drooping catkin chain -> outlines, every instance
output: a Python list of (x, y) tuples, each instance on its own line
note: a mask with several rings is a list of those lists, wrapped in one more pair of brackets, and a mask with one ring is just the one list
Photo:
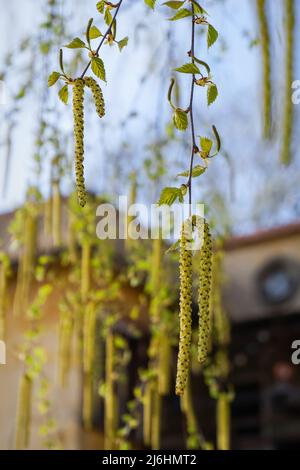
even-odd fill
[(6, 318), (7, 302), (8, 298), (7, 293), (7, 280), (9, 264), (8, 258), (3, 253), (2, 257), (0, 252), (0, 340), (5, 340), (6, 330)]
[(227, 393), (223, 393), (221, 392), (217, 399), (217, 450), (230, 450), (230, 399)]
[(151, 450), (160, 450), (161, 425), (161, 412), (162, 398), (158, 391), (158, 384), (156, 379), (154, 384), (153, 395), (152, 415), (151, 418)]
[(170, 390), (171, 372), (172, 347), (170, 340), (166, 335), (161, 335), (161, 339), (159, 347), (158, 368), (158, 388), (159, 394), (163, 396), (168, 395)]
[(106, 341), (105, 380), (105, 415), (104, 420), (105, 442), (105, 449), (110, 450), (114, 449), (115, 445), (116, 422), (116, 418), (118, 413), (116, 396), (114, 388), (114, 379), (113, 377), (114, 373), (115, 355), (114, 336), (112, 332), (109, 332), (106, 337)]
[(152, 407), (153, 403), (152, 382), (151, 380), (148, 380), (145, 385), (144, 393), (143, 398), (143, 438), (144, 444), (146, 447), (150, 447), (151, 443), (151, 425)]
[(85, 429), (92, 429), (93, 398), (93, 375), (95, 355), (96, 333), (96, 309), (94, 303), (90, 302), (85, 310), (83, 338), (83, 365), (84, 377), (83, 400), (83, 420)]
[(270, 35), (266, 12), (266, 0), (257, 0), (257, 8), (259, 27), (259, 31), (261, 47), (263, 68), (263, 109), (264, 131), (264, 137), (269, 139), (271, 130), (271, 98), (272, 94), (271, 79), (271, 67), (270, 44)]
[(181, 235), (180, 248), (180, 309), (179, 320), (180, 324), (179, 347), (177, 366), (176, 389), (176, 395), (183, 395), (187, 383), (190, 361), (190, 353), (192, 330), (192, 251), (188, 249), (188, 242), (185, 225), (183, 224)]
[(90, 289), (91, 273), (91, 250), (92, 248), (90, 239), (84, 239), (82, 242), (81, 265), (81, 298), (83, 303), (87, 300)]
[(99, 85), (96, 81), (96, 80), (91, 77), (86, 77), (84, 80), (86, 85), (91, 91), (94, 99), (96, 110), (97, 113), (100, 118), (104, 117), (105, 113), (105, 104), (102, 91)]
[(283, 113), (283, 132), (281, 154), (281, 162), (286, 165), (290, 164), (291, 160), (291, 144), (293, 129), (293, 122), (294, 114), (293, 110), (292, 93), (293, 72), (294, 64), (294, 46), (295, 48), (294, 39), (295, 17), (295, 7), (294, 0), (285, 0), (285, 4), (286, 18), (285, 22), (286, 40), (285, 65), (285, 79), (286, 83), (285, 88), (285, 101)]
[(87, 200), (87, 196), (85, 187), (84, 172), (84, 91), (85, 81), (79, 78), (74, 81), (73, 90), (73, 107), (74, 127), (75, 149), (75, 167), (76, 181), (78, 201), (80, 206), (84, 207)]
[(24, 374), (21, 378), (19, 385), (18, 405), (17, 412), (16, 435), (15, 439), (16, 445), (16, 449), (19, 450), (27, 448), (29, 446), (30, 432), (31, 410), (32, 381), (32, 380), (28, 375)]
[(204, 221), (203, 243), (200, 254), (199, 286), (198, 296), (199, 318), (198, 356), (199, 363), (204, 363), (207, 359), (210, 346), (211, 323), (210, 306), (212, 275), (212, 238), (210, 232), (209, 225)]
[(73, 323), (72, 312), (68, 309), (64, 309), (60, 312), (59, 335), (59, 345), (58, 366), (59, 382), (62, 387), (66, 386), (69, 370), (70, 370), (72, 341), (73, 327), (74, 321)]

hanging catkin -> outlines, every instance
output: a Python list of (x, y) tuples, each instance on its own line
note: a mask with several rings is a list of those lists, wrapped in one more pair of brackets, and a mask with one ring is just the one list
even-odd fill
[(163, 396), (168, 395), (170, 391), (171, 371), (172, 347), (170, 340), (167, 336), (163, 330), (160, 340), (158, 358), (158, 388), (159, 394)]
[(21, 378), (19, 385), (18, 407), (17, 410), (16, 437), (15, 439), (16, 443), (16, 449), (19, 450), (27, 448), (29, 444), (30, 434), (31, 407), (32, 381), (28, 375), (24, 374)]
[(72, 313), (68, 307), (61, 308), (59, 328), (59, 344), (58, 365), (59, 383), (63, 388), (67, 383), (68, 374), (70, 369), (71, 357), (72, 336), (73, 330), (73, 322)]
[(79, 78), (74, 81), (73, 90), (73, 107), (74, 127), (75, 149), (75, 165), (76, 181), (78, 201), (80, 206), (84, 207), (87, 200), (87, 196), (85, 187), (84, 172), (84, 91), (85, 81)]
[(81, 294), (82, 302), (85, 302), (87, 300), (90, 288), (90, 280), (91, 274), (90, 270), (91, 256), (91, 243), (89, 239), (85, 239), (82, 241), (81, 266)]
[(0, 253), (0, 340), (5, 341), (6, 331), (6, 321), (7, 297), (7, 278), (8, 274), (9, 262), (8, 257), (4, 253)]
[(180, 309), (179, 320), (180, 324), (179, 347), (177, 366), (176, 389), (176, 395), (183, 395), (187, 380), (189, 371), (192, 328), (192, 251), (187, 248), (188, 242), (186, 233), (185, 224), (183, 224), (181, 235), (180, 248)]
[(54, 183), (53, 181), (52, 192), (52, 231), (53, 243), (55, 247), (59, 247), (61, 244), (61, 211), (62, 207), (61, 195), (60, 191), (59, 184), (56, 180)]
[(145, 384), (144, 392), (143, 397), (143, 438), (144, 444), (146, 447), (150, 447), (151, 443), (151, 428), (152, 406), (152, 402), (153, 404), (152, 395), (152, 381), (148, 380)]
[(264, 132), (264, 137), (269, 139), (271, 130), (271, 98), (272, 94), (271, 83), (271, 68), (270, 45), (270, 36), (269, 29), (266, 12), (266, 0), (257, 0), (257, 9), (259, 26), (259, 30), (261, 49), (262, 53), (263, 75), (263, 110)]
[(199, 283), (198, 299), (199, 315), (199, 326), (198, 349), (198, 359), (200, 363), (204, 363), (207, 358), (210, 346), (211, 320), (210, 309), (212, 270), (212, 241), (209, 226), (204, 220), (203, 243), (200, 254)]
[(91, 90), (93, 96), (97, 114), (100, 118), (104, 117), (105, 113), (105, 105), (102, 91), (98, 83), (91, 77), (86, 77), (85, 80), (84, 78), (86, 86)]
[(217, 450), (230, 450), (230, 399), (227, 393), (221, 392), (220, 393), (217, 399)]
[(285, 100), (283, 122), (283, 132), (281, 154), (281, 162), (286, 165), (290, 164), (291, 160), (291, 144), (293, 129), (293, 122), (294, 114), (293, 110), (292, 93), (293, 72), (294, 62), (294, 38), (295, 16), (295, 9), (294, 0), (285, 0), (286, 19), (285, 21), (286, 41), (285, 64)]
[(161, 404), (162, 398), (158, 391), (158, 385), (157, 380), (155, 380), (153, 392), (153, 403), (152, 407), (151, 426), (151, 450), (159, 450), (160, 448), (161, 421)]
[(116, 418), (118, 412), (117, 408), (117, 404), (114, 387), (114, 369), (115, 357), (114, 336), (112, 332), (108, 332), (106, 340), (106, 355), (105, 386), (105, 414), (104, 421), (105, 443), (105, 450), (113, 450), (115, 446)]
[(83, 420), (85, 429), (91, 429), (92, 425), (93, 397), (93, 375), (95, 355), (95, 348), (96, 340), (95, 336), (96, 332), (96, 310), (95, 305), (91, 302), (85, 310), (83, 340), (83, 364), (84, 378), (83, 401)]

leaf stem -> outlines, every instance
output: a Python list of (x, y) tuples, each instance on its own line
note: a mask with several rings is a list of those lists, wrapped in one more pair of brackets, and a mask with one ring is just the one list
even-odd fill
[[(194, 158), (196, 148), (197, 150), (196, 142), (194, 122), (193, 105), (194, 96), (195, 80), (195, 76), (193, 73), (191, 84), (190, 99), (189, 110), (191, 122), (192, 149), (191, 153), (190, 164), (189, 175), (187, 183), (189, 194), (189, 211), (191, 217), (192, 189), (192, 177)], [(193, 65), (195, 62), (195, 58), (194, 60), (195, 54), (195, 12), (194, 5), (195, 4), (191, 3), (192, 9), (192, 20), (191, 43), (191, 48), (189, 52)]]
[[(112, 29), (113, 26), (119, 11), (122, 4), (123, 0), (120, 0), (118, 4), (116, 4), (116, 10), (113, 17), (111, 22), (108, 28), (104, 34), (96, 50), (95, 55), (97, 57), (102, 46), (107, 36), (111, 33)], [(83, 79), (90, 67), (92, 62), (91, 59), (85, 68), (80, 78)]]

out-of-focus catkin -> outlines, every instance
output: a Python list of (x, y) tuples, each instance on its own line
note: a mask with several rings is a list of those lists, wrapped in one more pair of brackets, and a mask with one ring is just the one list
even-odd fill
[(281, 154), (281, 162), (286, 165), (290, 164), (291, 160), (291, 143), (293, 130), (294, 108), (291, 95), (292, 93), (293, 71), (294, 63), (294, 48), (295, 46), (294, 42), (295, 14), (295, 7), (294, 0), (285, 0), (285, 5), (286, 17), (285, 21), (286, 41), (285, 64), (285, 79), (286, 83), (285, 88), (285, 100), (283, 120), (283, 132)]
[(84, 80), (87, 87), (91, 90), (93, 97), (97, 113), (100, 118), (104, 117), (105, 113), (105, 104), (102, 91), (99, 85), (96, 81), (96, 80), (91, 77), (86, 77)]
[(217, 399), (217, 450), (230, 450), (230, 398), (228, 394), (221, 392)]
[(212, 275), (212, 239), (209, 226), (206, 222), (204, 222), (203, 243), (200, 254), (199, 281), (198, 301), (199, 313), (199, 326), (198, 349), (198, 359), (200, 363), (204, 363), (207, 359), (210, 346), (211, 323), (210, 306), (211, 293)]
[(183, 224), (181, 235), (180, 248), (180, 311), (179, 318), (180, 326), (179, 349), (177, 365), (176, 390), (177, 395), (183, 395), (187, 383), (190, 361), (190, 353), (192, 330), (192, 254), (192, 250), (188, 249), (188, 241), (186, 230), (186, 224)]
[(87, 200), (87, 196), (85, 187), (84, 172), (84, 91), (85, 81), (79, 78), (74, 81), (73, 90), (73, 108), (74, 126), (75, 148), (75, 165), (76, 181), (78, 201), (80, 206), (84, 207)]
[(32, 379), (28, 375), (24, 374), (21, 378), (19, 386), (18, 406), (17, 411), (16, 436), (16, 449), (19, 450), (27, 448), (29, 446), (30, 432), (31, 408), (32, 383)]
[(266, 0), (257, 0), (257, 10), (259, 26), (259, 30), (261, 47), (262, 54), (263, 74), (263, 108), (264, 130), (264, 137), (269, 139), (271, 131), (271, 98), (272, 94), (271, 83), (271, 67), (270, 44), (270, 36), (269, 29), (266, 12)]

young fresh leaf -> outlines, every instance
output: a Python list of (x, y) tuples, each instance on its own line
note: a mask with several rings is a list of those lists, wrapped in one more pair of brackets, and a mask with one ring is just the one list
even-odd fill
[(106, 1), (103, 0), (99, 1), (96, 5), (96, 7), (99, 12), (99, 13), (103, 14), (105, 5), (105, 2)]
[(105, 10), (104, 19), (106, 23), (108, 26), (111, 25), (113, 19), (109, 8), (106, 8)]
[(197, 15), (206, 15), (208, 14), (206, 10), (202, 7), (201, 7), (197, 1), (193, 0), (192, 1), (192, 2), (194, 6), (194, 13)]
[[(192, 177), (198, 177), (202, 175), (206, 170), (207, 168), (200, 165), (197, 165), (193, 168), (192, 173)], [(185, 171), (177, 175), (179, 178), (179, 176), (184, 177), (189, 177), (189, 171)]]
[(211, 151), (213, 143), (212, 140), (206, 137), (202, 137), (201, 136), (200, 141), (201, 150), (207, 154), (209, 154)]
[(180, 67), (173, 69), (176, 71), (182, 73), (199, 74), (200, 72), (199, 68), (193, 63), (187, 63)]
[(99, 29), (94, 25), (92, 26), (91, 27), (89, 31), (89, 38), (92, 39), (96, 39), (101, 36), (102, 36), (102, 35)]
[(154, 9), (156, 2), (156, 0), (144, 0), (146, 5), (147, 5), (149, 8)]
[(123, 48), (127, 46), (128, 42), (128, 37), (126, 37), (124, 38), (118, 42), (118, 46), (120, 51), (122, 51)]
[(91, 65), (93, 73), (99, 78), (102, 80), (106, 82), (106, 76), (104, 64), (102, 59), (97, 57), (93, 57), (91, 61)]
[(177, 69), (173, 69), (177, 72), (184, 73), (191, 73), (193, 74), (200, 73), (200, 71), (196, 64), (193, 64), (192, 62), (189, 64), (185, 64), (180, 67), (177, 67)]
[(181, 109), (179, 108), (177, 108), (174, 113), (173, 116), (173, 122), (176, 128), (181, 131), (185, 131), (187, 129), (188, 125), (188, 120), (187, 113)]
[(216, 29), (215, 29), (210, 23), (208, 27), (207, 38), (207, 43), (209, 49), (214, 43), (215, 43), (218, 38), (218, 33)]
[(169, 18), (170, 21), (174, 21), (182, 19), (186, 17), (192, 16), (192, 15), (191, 11), (185, 8), (181, 8), (183, 9), (178, 10), (176, 14), (171, 18)]
[(180, 202), (183, 202), (183, 197), (182, 192), (180, 188), (172, 187), (167, 187), (162, 190), (158, 203), (159, 206), (164, 204), (167, 205), (171, 206), (178, 198)]
[(51, 73), (48, 79), (48, 87), (51, 87), (52, 86), (57, 82), (61, 75), (59, 72), (54, 71), (54, 72)]
[(179, 9), (185, 2), (183, 1), (177, 1), (173, 0), (175, 1), (170, 0), (172, 1), (168, 1), (162, 4), (164, 5), (175, 10)]
[(64, 104), (68, 104), (69, 92), (68, 85), (64, 85), (60, 90), (58, 94), (59, 96), (59, 97)]
[(85, 48), (86, 46), (86, 45), (80, 38), (76, 37), (67, 45), (65, 47), (72, 49), (81, 48)]
[(210, 85), (207, 89), (207, 98), (208, 106), (212, 104), (216, 99), (218, 95), (218, 90), (216, 85), (214, 84), (210, 84)]

